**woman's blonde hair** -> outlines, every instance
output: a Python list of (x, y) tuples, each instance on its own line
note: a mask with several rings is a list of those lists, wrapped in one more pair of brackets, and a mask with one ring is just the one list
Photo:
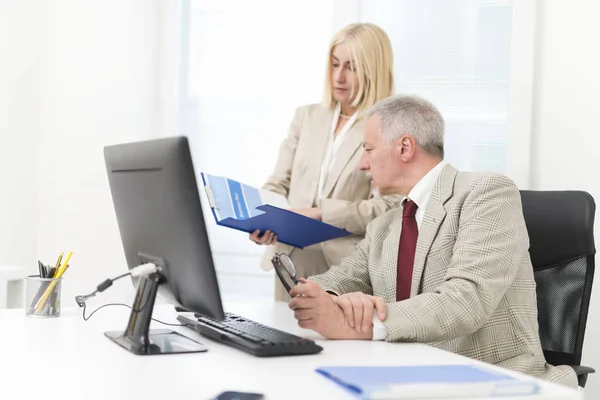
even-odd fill
[(345, 45), (353, 62), (358, 78), (358, 87), (351, 90), (356, 94), (351, 105), (360, 111), (364, 111), (379, 101), (390, 96), (394, 93), (393, 65), (393, 53), (391, 43), (385, 31), (373, 23), (352, 23), (335, 34), (330, 44), (328, 58), (326, 80), (324, 94), (324, 104), (330, 107), (334, 107), (336, 102), (333, 96), (332, 77), (332, 64), (331, 60), (334, 48), (341, 44)]

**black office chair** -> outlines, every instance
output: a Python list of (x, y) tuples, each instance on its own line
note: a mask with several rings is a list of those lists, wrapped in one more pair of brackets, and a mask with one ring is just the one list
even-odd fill
[(595, 251), (593, 229), (595, 214), (595, 201), (589, 193), (581, 191), (521, 191), (523, 210), (530, 241), (530, 253), (537, 287), (538, 317), (541, 343), (547, 362), (552, 365), (570, 365), (576, 372), (580, 386), (584, 388), (589, 373), (595, 373), (594, 369), (580, 365), (585, 331), (595, 266)]

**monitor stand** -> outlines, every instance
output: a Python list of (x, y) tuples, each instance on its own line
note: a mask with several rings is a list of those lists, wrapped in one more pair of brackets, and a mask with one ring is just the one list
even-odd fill
[(151, 355), (203, 352), (208, 351), (204, 345), (174, 331), (166, 329), (149, 329), (157, 292), (162, 280), (160, 272), (139, 278), (136, 293), (126, 330), (105, 332), (106, 336), (125, 349), (137, 355)]

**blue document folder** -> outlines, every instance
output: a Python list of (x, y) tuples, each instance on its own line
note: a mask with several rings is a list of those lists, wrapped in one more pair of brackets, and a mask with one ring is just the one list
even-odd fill
[(498, 397), (520, 395), (530, 395), (538, 393), (540, 387), (534, 379), (519, 379), (492, 369), (473, 365), (441, 365), (439, 366), (375, 366), (353, 367), (323, 367), (315, 370), (319, 373), (335, 382), (363, 399), (430, 399), (447, 398), (452, 399), (482, 397)]
[(352, 235), (352, 233), (334, 226), (299, 214), (286, 209), (287, 201), (283, 196), (271, 192), (263, 191), (227, 178), (201, 173), (204, 186), (215, 220), (218, 225), (227, 227), (250, 233), (256, 230), (264, 231), (269, 230), (276, 234), (279, 242), (299, 248), (303, 248), (310, 245), (337, 238)]

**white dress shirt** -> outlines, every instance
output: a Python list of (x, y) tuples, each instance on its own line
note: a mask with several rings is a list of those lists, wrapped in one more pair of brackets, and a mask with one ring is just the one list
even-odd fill
[[(412, 200), (418, 206), (415, 216), (418, 229), (420, 228), (426, 208), (428, 202), (432, 192), (434, 185), (438, 178), (440, 173), (447, 163), (447, 162), (443, 160), (432, 169), (416, 184), (406, 197), (403, 198), (402, 203), (407, 199)], [(387, 327), (378, 318), (376, 314), (373, 315), (373, 340), (386, 340), (388, 333)]]
[(321, 169), (316, 196), (316, 205), (321, 200), (326, 179), (334, 162), (335, 162), (339, 149), (346, 138), (348, 132), (354, 123), (357, 117), (357, 113), (351, 116), (335, 138), (335, 133), (339, 120), (341, 112), (341, 106), (338, 102), (333, 114), (333, 118), (324, 159)]

